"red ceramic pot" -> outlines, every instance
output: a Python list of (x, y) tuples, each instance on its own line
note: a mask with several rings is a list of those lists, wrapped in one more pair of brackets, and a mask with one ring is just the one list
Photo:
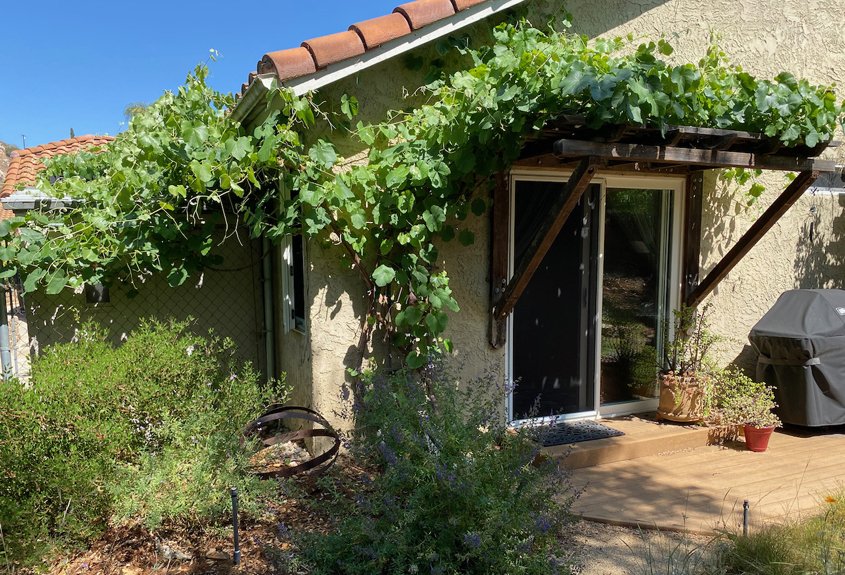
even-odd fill
[(767, 449), (770, 438), (774, 431), (775, 426), (760, 428), (745, 424), (744, 428), (744, 435), (747, 448), (752, 451), (757, 452), (763, 452)]

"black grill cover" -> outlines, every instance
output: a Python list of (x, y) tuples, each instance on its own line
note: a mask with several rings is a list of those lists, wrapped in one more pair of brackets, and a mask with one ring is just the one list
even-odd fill
[(784, 423), (813, 427), (845, 424), (845, 290), (793, 290), (783, 293), (774, 305), (750, 331), (749, 341), (758, 354), (756, 379), (775, 387), (775, 394), (779, 407), (776, 411)]

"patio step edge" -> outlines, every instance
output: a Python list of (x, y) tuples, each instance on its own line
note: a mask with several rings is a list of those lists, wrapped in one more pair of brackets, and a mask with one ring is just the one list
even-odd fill
[(560, 460), (567, 469), (577, 469), (664, 453), (696, 448), (708, 445), (709, 429), (703, 428), (678, 427), (665, 434), (638, 437), (627, 435), (572, 444), (542, 448), (546, 456)]

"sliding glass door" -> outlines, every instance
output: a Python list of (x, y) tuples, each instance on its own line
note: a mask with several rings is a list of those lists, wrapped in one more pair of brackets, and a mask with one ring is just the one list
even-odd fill
[(663, 356), (664, 332), (669, 301), (672, 195), (671, 190), (607, 187), (604, 198), (603, 274), (601, 280), (601, 323), (600, 402), (605, 405), (657, 398), (656, 378), (659, 361)]
[[(509, 399), (509, 418), (515, 421), (549, 417), (576, 418), (649, 409), (657, 396), (656, 375), (662, 351), (666, 323), (678, 284), (675, 216), (681, 181), (606, 177), (592, 184), (564, 225), (530, 281), (512, 313), (509, 326), (508, 361), (509, 377), (515, 387)], [(526, 258), (534, 234), (565, 185), (564, 178), (530, 176), (515, 177), (512, 184), (511, 271)]]
[[(511, 408), (512, 419), (569, 415), (595, 411), (595, 380), (593, 363), (589, 360), (594, 351), (596, 251), (599, 185), (591, 185), (566, 222), (528, 284), (512, 313), (511, 327), (512, 337), (511, 356), (512, 376), (517, 385), (512, 395)], [(527, 252), (535, 231), (549, 213), (549, 207), (564, 188), (566, 182), (517, 181), (515, 185), (513, 229), (513, 262), (517, 264), (531, 255)]]

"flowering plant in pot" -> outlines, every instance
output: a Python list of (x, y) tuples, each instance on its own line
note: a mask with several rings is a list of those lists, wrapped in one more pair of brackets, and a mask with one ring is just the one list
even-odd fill
[(683, 306), (674, 312), (671, 333), (667, 325), (664, 331), (664, 360), (660, 373), (660, 395), (658, 409), (658, 418), (681, 422), (694, 422), (701, 421), (709, 410), (712, 382), (708, 352), (717, 339), (709, 330), (706, 317), (709, 306), (700, 311), (694, 308)]
[(753, 380), (737, 368), (730, 368), (721, 372), (714, 378), (713, 395), (713, 410), (712, 419), (719, 425), (732, 431), (727, 435), (737, 437), (739, 428), (743, 427), (747, 447), (753, 451), (766, 451), (770, 437), (774, 429), (781, 426), (781, 421), (773, 411), (777, 407), (772, 386)]

